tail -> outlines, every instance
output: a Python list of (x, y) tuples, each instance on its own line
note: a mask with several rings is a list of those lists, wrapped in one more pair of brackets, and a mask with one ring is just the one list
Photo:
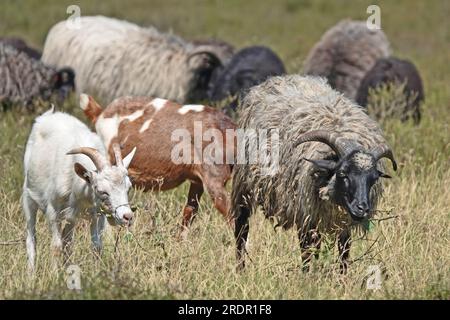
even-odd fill
[(94, 124), (95, 124), (98, 118), (101, 114), (103, 110), (101, 106), (90, 96), (86, 94), (81, 94), (80, 97), (80, 108), (83, 109), (84, 113), (89, 120)]
[(51, 108), (41, 115), (41, 116), (45, 116), (55, 113), (55, 108), (54, 104), (51, 104)]

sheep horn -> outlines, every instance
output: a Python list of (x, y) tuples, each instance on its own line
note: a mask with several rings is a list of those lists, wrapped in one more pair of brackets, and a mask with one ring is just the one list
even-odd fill
[(89, 157), (92, 161), (96, 167), (98, 171), (102, 170), (107, 166), (107, 162), (104, 156), (97, 150), (93, 148), (87, 147), (79, 147), (81, 148), (76, 148), (69, 151), (67, 154), (68, 155), (83, 154)]
[(338, 141), (338, 138), (329, 132), (324, 130), (316, 130), (314, 131), (310, 131), (302, 135), (296, 142), (295, 147), (296, 147), (300, 144), (307, 142), (316, 141), (324, 143), (328, 145), (337, 155), (340, 158), (344, 156), (349, 153), (350, 149), (350, 145), (344, 143), (344, 141)]
[(117, 166), (124, 166), (123, 164), (123, 160), (122, 158), (120, 145), (117, 143), (113, 143), (112, 147), (114, 152), (116, 163)]
[(193, 58), (193, 57), (198, 55), (205, 54), (211, 59), (214, 65), (222, 66), (223, 65), (222, 62), (216, 53), (210, 50), (210, 48), (206, 46), (200, 46), (191, 51), (188, 57), (188, 61)]
[(386, 145), (382, 145), (374, 148), (371, 152), (375, 159), (377, 161), (383, 158), (388, 158), (392, 163), (392, 165), (395, 172), (397, 169), (397, 164), (393, 155), (393, 153), (391, 149)]

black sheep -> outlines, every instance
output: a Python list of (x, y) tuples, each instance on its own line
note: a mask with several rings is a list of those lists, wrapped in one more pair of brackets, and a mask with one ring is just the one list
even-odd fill
[(242, 49), (233, 56), (228, 64), (223, 67), (211, 80), (209, 95), (209, 99), (213, 102), (221, 101), (231, 96), (232, 101), (226, 107), (236, 111), (238, 98), (249, 88), (259, 84), (271, 77), (281, 75), (285, 73), (285, 68), (283, 63), (279, 57), (269, 48), (262, 46), (253, 46)]
[(369, 70), (363, 79), (357, 93), (356, 102), (363, 107), (367, 107), (368, 101), (369, 89), (375, 89), (383, 84), (394, 83), (402, 84), (405, 83), (404, 92), (408, 102), (406, 106), (406, 110), (403, 111), (404, 116), (401, 118), (405, 121), (408, 117), (408, 113), (411, 113), (414, 121), (417, 125), (420, 121), (421, 116), (420, 111), (420, 104), (424, 99), (424, 92), (421, 77), (416, 67), (409, 61), (391, 57), (378, 59), (372, 70)]
[(44, 101), (48, 101), (55, 97), (57, 103), (61, 103), (74, 88), (75, 75), (73, 70), (69, 68), (56, 69), (28, 56), (25, 52), (20, 52), (13, 47), (0, 42), (0, 105), (4, 107), (17, 104), (28, 109), (32, 109), (36, 102), (40, 100)]

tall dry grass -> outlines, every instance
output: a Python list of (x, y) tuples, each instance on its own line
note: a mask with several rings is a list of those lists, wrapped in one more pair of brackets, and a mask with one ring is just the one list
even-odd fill
[[(339, 274), (336, 262), (336, 249), (329, 238), (309, 273), (302, 273), (298, 241), (294, 232), (277, 230), (259, 213), (251, 218), (248, 268), (242, 273), (236, 273), (233, 235), (206, 195), (186, 242), (177, 242), (175, 237), (187, 193), (187, 186), (159, 194), (145, 193), (138, 190), (132, 192), (130, 200), (138, 206), (136, 223), (131, 235), (111, 228), (106, 238), (102, 259), (96, 259), (90, 249), (89, 231), (85, 221), (77, 227), (72, 262), (81, 267), (81, 291), (68, 290), (66, 270), (54, 267), (50, 249), (50, 235), (44, 218), (41, 214), (37, 224), (38, 252), (37, 271), (34, 278), (30, 278), (26, 270), (25, 225), (20, 205), (24, 146), (35, 114), (21, 114), (13, 110), (0, 113), (0, 298), (71, 298), (102, 299), (202, 298), (335, 299), (397, 298), (450, 299), (450, 172), (449, 115), (450, 101), (448, 53), (450, 49), (449, 23), (444, 12), (449, 12), (449, 1), (398, 1), (381, 2), (383, 27), (393, 44), (396, 54), (414, 60), (424, 79), (426, 97), (421, 125), (417, 126), (395, 120), (384, 122), (384, 129), (401, 167), (387, 183), (379, 217), (386, 220), (375, 221), (373, 230), (364, 238), (354, 242), (351, 254), (353, 261), (346, 276)], [(258, 1), (194, 1), (181, 4), (175, 1), (121, 1), (97, 2), (79, 1), (83, 14), (98, 13), (126, 18), (142, 24), (154, 24), (163, 29), (171, 29), (187, 37), (218, 36), (239, 46), (260, 43), (268, 44), (283, 57), (290, 72), (298, 72), (309, 49), (326, 29), (343, 17), (364, 18), (369, 1)], [(47, 30), (55, 22), (65, 17), (65, 9), (71, 1), (3, 1), (0, 5), (0, 34), (20, 35), (41, 48)], [(366, 285), (370, 266), (377, 266), (381, 272), (381, 289), (368, 290)], [(74, 98), (60, 108), (84, 119)]]

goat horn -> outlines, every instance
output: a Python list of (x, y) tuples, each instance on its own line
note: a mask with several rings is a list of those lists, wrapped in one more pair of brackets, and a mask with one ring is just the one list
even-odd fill
[(117, 166), (124, 166), (123, 164), (123, 160), (122, 158), (120, 145), (117, 143), (113, 143), (112, 147), (114, 152), (116, 163)]
[(344, 156), (349, 153), (350, 149), (350, 145), (345, 143), (344, 141), (338, 141), (338, 138), (329, 132), (324, 130), (316, 130), (314, 131), (310, 131), (302, 135), (297, 141), (294, 147), (296, 147), (301, 144), (307, 142), (316, 141), (324, 143), (328, 145), (337, 155), (340, 158)]
[(96, 167), (98, 171), (100, 171), (107, 166), (107, 162), (104, 156), (97, 150), (93, 148), (87, 147), (79, 147), (81, 148), (76, 148), (69, 151), (67, 154), (68, 155), (83, 154), (89, 157), (92, 161)]
[(393, 155), (393, 153), (391, 149), (386, 145), (382, 145), (374, 148), (371, 152), (375, 159), (377, 161), (383, 158), (388, 158), (392, 163), (392, 165), (395, 172), (397, 169), (397, 164)]

